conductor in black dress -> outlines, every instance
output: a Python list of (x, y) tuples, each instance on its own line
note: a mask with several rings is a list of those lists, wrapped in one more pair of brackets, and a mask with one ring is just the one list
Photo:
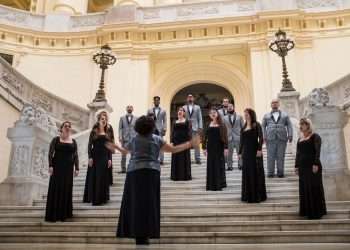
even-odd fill
[(73, 216), (72, 212), (73, 208), (72, 202), (73, 176), (77, 176), (79, 172), (79, 162), (77, 144), (75, 140), (71, 138), (71, 124), (69, 121), (65, 121), (60, 127), (60, 135), (54, 138), (53, 139), (50, 144), (48, 159), (49, 159), (49, 172), (50, 176), (46, 207), (45, 221), (55, 222), (56, 221), (63, 221)]
[(225, 166), (225, 156), (228, 152), (228, 148), (227, 129), (217, 109), (212, 108), (209, 113), (211, 121), (206, 131), (205, 136), (203, 143), (203, 147), (204, 153), (207, 157), (207, 175), (206, 190), (215, 191), (219, 191), (223, 188), (227, 187), (226, 181)]
[(296, 174), (299, 175), (299, 198), (300, 202), (299, 213), (300, 215), (309, 219), (320, 219), (322, 216), (327, 214), (326, 204), (322, 178), (322, 165), (320, 160), (321, 144), (322, 143), (321, 138), (318, 134), (313, 132), (311, 121), (303, 117), (300, 121), (300, 130), (302, 134), (297, 143), (297, 149), (295, 167)]
[(267, 200), (265, 178), (263, 163), (262, 147), (263, 143), (263, 134), (261, 125), (257, 122), (256, 115), (255, 111), (249, 108), (244, 111), (245, 123), (242, 129), (241, 136), (239, 154), (239, 158), (242, 159), (242, 183), (241, 200), (245, 202), (252, 203), (258, 203)]
[(160, 169), (159, 154), (161, 150), (165, 152), (175, 153), (190, 149), (193, 146), (198, 146), (200, 141), (198, 136), (191, 140), (176, 146), (166, 143), (160, 136), (153, 134), (155, 124), (153, 118), (146, 116), (142, 116), (135, 122), (135, 130), (137, 134), (128, 144), (124, 144), (125, 148), (118, 145), (109, 143), (107, 146), (111, 151), (117, 150), (124, 154), (131, 153), (131, 155), (127, 170), (122, 201), (120, 211), (117, 233), (117, 237), (124, 238), (136, 238), (136, 244), (149, 244), (149, 238), (160, 238)]

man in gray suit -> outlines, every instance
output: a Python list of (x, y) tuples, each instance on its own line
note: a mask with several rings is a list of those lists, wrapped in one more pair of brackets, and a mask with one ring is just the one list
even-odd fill
[(293, 138), (293, 131), (292, 124), (288, 115), (284, 112), (279, 109), (279, 100), (275, 99), (276, 100), (272, 100), (271, 105), (272, 111), (264, 116), (262, 123), (263, 134), (267, 149), (267, 161), (268, 177), (274, 177), (275, 171), (275, 163), (277, 163), (277, 173), (278, 177), (283, 178), (284, 176), (284, 163), (287, 141), (292, 142)]
[[(157, 134), (163, 138), (166, 134), (167, 124), (167, 118), (166, 111), (161, 108), (160, 105), (160, 97), (158, 96), (153, 97), (154, 107), (148, 110), (147, 115), (153, 114), (153, 116), (155, 121), (156, 129), (156, 134)], [(164, 163), (164, 152), (161, 152), (160, 155), (160, 164), (163, 165)]]
[(222, 108), (219, 109), (218, 112), (223, 120), (226, 115), (227, 115), (228, 111), (228, 106), (230, 102), (229, 99), (230, 98), (224, 97), (222, 101)]
[[(230, 103), (228, 105), (227, 114), (224, 118), (224, 122), (225, 122), (227, 128), (228, 144), (227, 168), (228, 172), (233, 170), (233, 155), (235, 149), (237, 156), (238, 156), (240, 141), (241, 131), (244, 125), (244, 122), (242, 116), (241, 116), (235, 112), (235, 109), (234, 104)], [(237, 168), (241, 169), (241, 167), (239, 163)]]
[[(190, 93), (187, 97), (187, 104), (183, 106), (186, 112), (186, 118), (191, 122), (192, 130), (192, 136), (195, 136), (201, 133), (203, 129), (203, 125), (202, 114), (201, 109), (199, 105), (194, 104), (194, 96)], [(195, 152), (195, 161), (197, 164), (201, 164), (200, 151), (199, 146), (194, 148)]]
[[(131, 141), (131, 140), (136, 134), (135, 130), (134, 129), (135, 123), (137, 119), (132, 113), (133, 113), (133, 107), (132, 105), (128, 105), (126, 109), (127, 113), (127, 114), (121, 117), (119, 123), (119, 139), (120, 143), (124, 148), (127, 143)], [(122, 153), (121, 166), (121, 172), (118, 173), (126, 173), (126, 155)]]

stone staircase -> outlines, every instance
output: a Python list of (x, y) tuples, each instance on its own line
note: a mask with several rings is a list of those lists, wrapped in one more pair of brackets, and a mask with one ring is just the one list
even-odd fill
[[(161, 208), (161, 240), (152, 240), (152, 243), (169, 244), (248, 244), (287, 243), (344, 243), (350, 250), (350, 201), (327, 201), (328, 215), (321, 220), (304, 220), (298, 216), (298, 178), (294, 174), (294, 156), (290, 153), (286, 153), (286, 178), (281, 178), (266, 179), (268, 200), (260, 204), (245, 204), (240, 201), (241, 172), (236, 169), (227, 173), (227, 179), (228, 187), (221, 192), (205, 191), (206, 166), (204, 157), (202, 165), (192, 165), (192, 172), (193, 180), (188, 182), (174, 182), (170, 180), (170, 154), (166, 154), (166, 163), (163, 167), (161, 177)], [(0, 243), (8, 247), (15, 243), (32, 244), (47, 243), (62, 244), (120, 244), (125, 245), (134, 244), (132, 240), (114, 238), (121, 200), (125, 175), (117, 174), (119, 170), (120, 155), (116, 154), (114, 158), (114, 184), (111, 188), (111, 201), (107, 205), (94, 207), (89, 204), (82, 203), (82, 197), (86, 173), (86, 166), (81, 166), (80, 176), (75, 178), (74, 185), (74, 218), (64, 223), (46, 223), (43, 219), (45, 210), (46, 196), (34, 201), (32, 206), (0, 206)]]

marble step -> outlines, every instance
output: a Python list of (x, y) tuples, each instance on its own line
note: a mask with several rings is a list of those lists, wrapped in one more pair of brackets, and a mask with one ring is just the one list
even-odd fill
[(195, 250), (255, 250), (295, 250), (295, 249), (302, 250), (350, 250), (350, 244), (344, 243), (292, 243), (266, 244), (214, 244), (180, 244), (160, 244), (158, 242), (148, 247), (135, 247), (134, 244), (107, 244), (63, 243), (55, 244), (57, 243), (33, 243), (35, 244), (27, 243), (4, 243), (0, 245), (0, 250), (46, 250), (50, 249), (59, 250), (93, 250), (97, 249), (110, 250), (151, 249), (174, 250), (182, 250), (186, 249)]
[[(179, 183), (179, 184), (175, 186), (169, 186), (162, 183), (161, 186), (161, 191), (174, 191), (181, 192), (185, 195), (187, 192), (198, 191), (206, 191), (204, 183), (199, 185), (187, 187), (184, 183), (180, 182)], [(280, 182), (282, 183), (267, 182), (266, 185), (267, 189), (278, 187), (282, 189), (291, 187), (295, 187), (299, 186), (297, 182)], [(118, 193), (123, 192), (124, 186), (122, 185), (118, 185), (116, 182), (114, 185), (110, 187), (110, 192), (113, 193)], [(224, 189), (226, 190), (240, 190), (241, 188), (241, 182), (236, 182), (238, 183), (228, 183), (228, 187)], [(73, 189), (75, 193), (83, 193), (84, 189), (84, 186), (74, 186)]]
[[(302, 220), (258, 221), (233, 221), (209, 223), (207, 222), (169, 222), (161, 223), (161, 232), (241, 232), (278, 231), (296, 231), (315, 230), (319, 231), (328, 230), (350, 230), (350, 219), (332, 219), (330, 220), (324, 219), (322, 220)], [(4, 222), (0, 222), (0, 232), (64, 232), (68, 231), (73, 232), (115, 232), (116, 228), (116, 222), (58, 222), (54, 223), (42, 222), (14, 222), (8, 223)]]
[[(218, 196), (223, 197), (242, 194), (240, 189), (231, 189), (227, 190), (226, 188), (222, 191), (194, 191), (180, 192), (176, 190), (174, 191), (168, 191), (162, 190), (160, 195), (164, 198), (173, 198), (178, 197), (178, 198), (191, 196), (194, 198), (208, 197), (220, 195)], [(267, 194), (298, 194), (298, 190), (300, 190), (296, 187), (287, 187), (282, 189), (277, 187), (272, 187), (274, 188), (267, 188)], [(110, 198), (117, 197), (122, 197), (123, 194), (120, 192), (110, 193)], [(83, 197), (83, 194), (80, 192), (74, 192), (73, 195), (73, 199), (75, 198), (79, 199)], [(43, 198), (46, 199), (47, 195), (44, 195)]]
[[(213, 204), (200, 202), (193, 204), (172, 204), (170, 205), (162, 203), (161, 206), (162, 212), (169, 213), (179, 212), (188, 213), (192, 211), (203, 212), (208, 212), (217, 211), (226, 212), (265, 211), (298, 211), (299, 206), (299, 202), (271, 202), (267, 201), (257, 204), (243, 203), (241, 202), (233, 203)], [(107, 204), (103, 206), (92, 206), (89, 204), (80, 204), (74, 206), (74, 212), (79, 214), (84, 213), (98, 212), (101, 213), (119, 213), (120, 205), (115, 204)], [(36, 205), (34, 206), (0, 206), (0, 213), (15, 213), (44, 212), (46, 205)], [(329, 201), (326, 208), (335, 210), (344, 209), (350, 209), (350, 201)]]
[[(161, 178), (161, 183), (162, 187), (174, 186), (178, 186), (179, 187), (183, 185), (187, 185), (185, 186), (188, 187), (199, 185), (205, 185), (206, 181), (206, 177), (200, 178), (193, 176), (193, 179), (189, 181), (172, 181), (169, 177), (165, 177)], [(299, 179), (298, 176), (294, 175), (287, 175), (283, 178), (267, 178), (266, 176), (266, 181), (267, 185), (270, 183), (281, 183), (292, 182), (297, 183)], [(241, 183), (241, 176), (231, 176), (229, 175), (225, 177), (228, 184), (233, 183)], [(113, 186), (123, 186), (125, 181), (125, 179), (114, 179), (114, 183)], [(81, 186), (85, 186), (85, 180), (77, 180), (79, 181), (74, 181), (73, 185), (77, 187)]]
[[(191, 174), (193, 178), (201, 179), (205, 179), (207, 175), (206, 171), (208, 170), (204, 169), (200, 171), (195, 171), (192, 167), (191, 172)], [(237, 178), (241, 178), (242, 174), (242, 171), (241, 171), (236, 168), (232, 171), (226, 171), (227, 178), (233, 178), (233, 177)], [(162, 169), (161, 172), (161, 179), (168, 180), (170, 180), (171, 172), (170, 170), (166, 170)], [(86, 177), (86, 172), (84, 172), (80, 171), (79, 176), (78, 176), (74, 178), (74, 182), (84, 182)], [(117, 173), (113, 173), (113, 180), (116, 181), (120, 180), (124, 180), (126, 175), (121, 173), (115, 172)], [(284, 172), (286, 176), (293, 176), (295, 175), (295, 171), (294, 166), (293, 168), (287, 169), (286, 168)], [(267, 177), (267, 172), (265, 169), (265, 174)]]
[[(300, 220), (301, 218), (296, 211), (251, 211), (229, 212), (220, 212), (172, 212), (174, 213), (166, 212), (161, 212), (161, 219), (162, 223), (169, 222), (195, 222), (212, 223), (232, 221), (245, 221), (286, 220)], [(89, 213), (74, 213), (74, 217), (66, 221), (77, 222), (115, 222), (118, 220), (119, 214), (114, 212), (104, 213), (100, 213), (97, 211)], [(44, 211), (33, 213), (24, 212), (22, 213), (12, 213), (0, 214), (0, 222), (5, 222), (9, 223), (14, 222), (39, 222), (44, 220)], [(350, 219), (350, 209), (329, 209), (327, 215), (322, 218), (331, 220), (334, 219)]]
[[(229, 202), (238, 202), (241, 198), (241, 194), (233, 194), (231, 195), (222, 196), (218, 195), (211, 196), (193, 197), (172, 197), (174, 198), (162, 197), (161, 199), (161, 203), (166, 204), (194, 204), (200, 202), (204, 202), (216, 204), (221, 204)], [(277, 193), (275, 194), (267, 193), (269, 201), (286, 201), (286, 202), (291, 200), (296, 201), (299, 197), (295, 191), (294, 193), (289, 194), (281, 193), (283, 194)], [(122, 197), (120, 196), (112, 196), (108, 204), (120, 204)], [(43, 199), (36, 199), (33, 201), (33, 205), (45, 205), (47, 200)], [(82, 200), (82, 196), (79, 198), (73, 197), (73, 204), (76, 205), (84, 204)]]
[[(155, 244), (159, 243), (164, 244), (231, 244), (238, 243), (242, 244), (271, 243), (313, 243), (350, 243), (350, 230), (327, 230), (315, 231), (276, 231), (244, 232), (163, 232), (160, 239), (151, 240), (151, 243)], [(60, 243), (113, 244), (134, 244), (134, 240), (116, 238), (114, 232), (0, 232), (0, 242), (5, 243)]]

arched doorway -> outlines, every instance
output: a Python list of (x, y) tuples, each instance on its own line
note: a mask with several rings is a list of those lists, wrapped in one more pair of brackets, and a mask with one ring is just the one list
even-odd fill
[(202, 110), (203, 122), (204, 128), (206, 128), (209, 122), (209, 118), (208, 113), (210, 108), (214, 106), (218, 108), (221, 104), (223, 98), (226, 97), (230, 99), (234, 104), (234, 98), (232, 94), (228, 90), (221, 86), (215, 84), (209, 83), (197, 83), (186, 87), (177, 92), (173, 97), (171, 102), (170, 113), (170, 117), (171, 125), (176, 120), (177, 116), (177, 109), (182, 106), (186, 103), (186, 98), (188, 94), (192, 94), (195, 98), (195, 103), (200, 106)]

